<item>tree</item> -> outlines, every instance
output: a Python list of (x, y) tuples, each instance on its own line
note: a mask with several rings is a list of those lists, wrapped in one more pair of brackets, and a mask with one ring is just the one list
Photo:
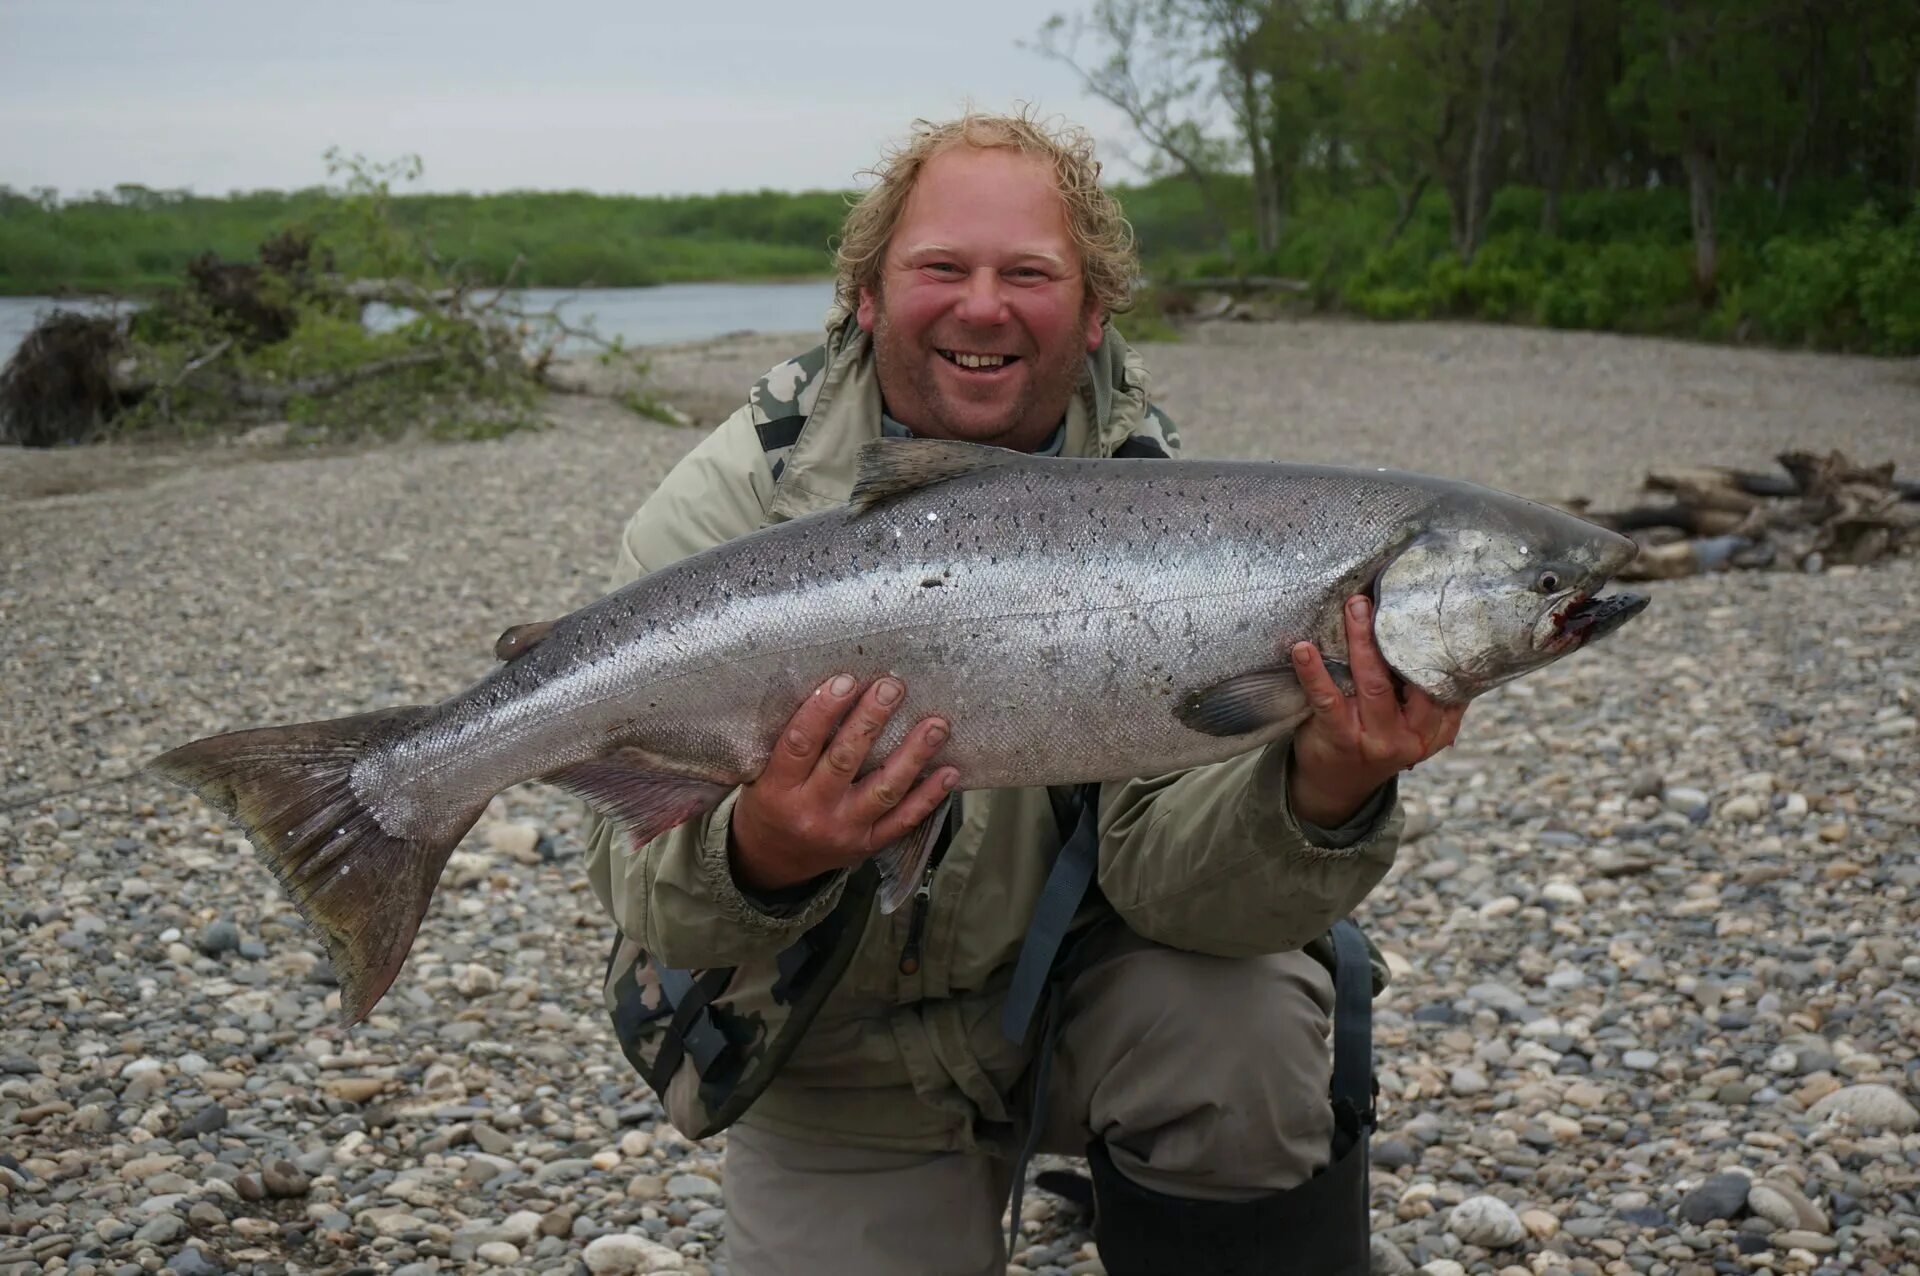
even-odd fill
[[(1120, 110), (1151, 151), (1149, 160), (1138, 166), (1149, 172), (1172, 170), (1185, 176), (1195, 185), (1222, 251), (1229, 251), (1228, 225), (1215, 189), (1214, 175), (1226, 167), (1221, 146), (1206, 133), (1204, 54), (1193, 47), (1184, 15), (1155, 0), (1097, 0), (1088, 18), (1069, 18), (1056, 13), (1044, 24), (1031, 48), (1074, 69), (1089, 93)], [(1084, 61), (1078, 51), (1081, 41), (1092, 38), (1098, 61)]]

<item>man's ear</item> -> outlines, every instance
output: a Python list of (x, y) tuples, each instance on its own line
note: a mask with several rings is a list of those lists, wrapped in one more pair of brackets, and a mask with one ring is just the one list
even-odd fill
[(1103, 343), (1105, 315), (1101, 307), (1091, 304), (1087, 309), (1084, 334), (1087, 352), (1091, 353), (1098, 350)]
[(858, 294), (859, 298), (855, 313), (856, 322), (861, 329), (870, 334), (872, 333), (877, 312), (877, 300), (872, 288), (861, 287)]

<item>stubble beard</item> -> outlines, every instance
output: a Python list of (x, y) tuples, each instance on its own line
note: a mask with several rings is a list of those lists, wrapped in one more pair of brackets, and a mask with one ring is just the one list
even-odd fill
[[(1004, 446), (1015, 436), (1038, 431), (1031, 444), (1038, 447), (1063, 417), (1084, 369), (1083, 351), (1067, 342), (1054, 354), (1025, 361), (1031, 364), (1021, 389), (1005, 418), (996, 422), (980, 422), (976, 406), (953, 400), (942, 387), (930, 359), (942, 358), (937, 353), (912, 348), (897, 352), (882, 292), (876, 296), (872, 338), (883, 395), (889, 385), (899, 386), (904, 381), (911, 389), (914, 401), (924, 406), (932, 421), (900, 421), (920, 435)], [(896, 412), (901, 405), (889, 395), (887, 407)]]

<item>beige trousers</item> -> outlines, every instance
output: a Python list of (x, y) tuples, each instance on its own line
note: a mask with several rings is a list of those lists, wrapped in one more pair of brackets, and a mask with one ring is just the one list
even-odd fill
[[(1234, 961), (1171, 950), (1128, 935), (1073, 983), (1050, 1080), (1041, 1151), (1078, 1156), (1094, 1138), (1106, 1140), (1117, 1168), (1141, 1186), (1171, 1195), (1216, 1200), (1248, 1199), (1301, 1184), (1329, 1163), (1332, 1134), (1329, 1033), (1334, 988), (1325, 967), (1302, 952)], [(730, 1276), (1003, 1276), (1007, 1258), (1000, 1219), (1012, 1168), (1007, 1162), (977, 1155), (882, 1152), (801, 1141), (737, 1125), (729, 1133), (724, 1178)]]

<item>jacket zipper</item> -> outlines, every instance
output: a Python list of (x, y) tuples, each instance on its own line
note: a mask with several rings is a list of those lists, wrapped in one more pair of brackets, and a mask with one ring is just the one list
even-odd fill
[(921, 964), (921, 940), (928, 910), (934, 867), (930, 865), (914, 895), (908, 936), (898, 962), (899, 973), (906, 975), (918, 974)]

